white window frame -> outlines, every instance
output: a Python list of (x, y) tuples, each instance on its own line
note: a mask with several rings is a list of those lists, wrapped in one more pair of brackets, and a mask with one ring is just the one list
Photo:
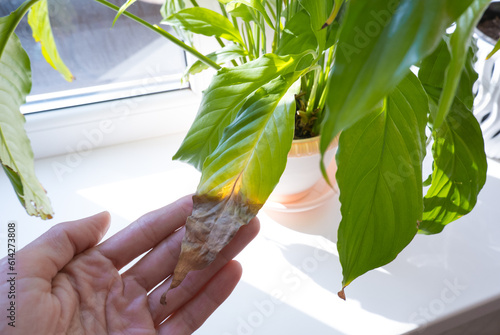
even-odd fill
[[(30, 139), (35, 158), (38, 159), (77, 152), (84, 154), (98, 147), (107, 146), (167, 135), (187, 132), (197, 113), (201, 99), (202, 91), (207, 88), (215, 71), (209, 69), (190, 77), (189, 87), (171, 91), (96, 103), (86, 104), (44, 112), (26, 114), (26, 123), (25, 128)], [(195, 37), (195, 43), (202, 54), (214, 49), (215, 43), (209, 39)], [(196, 59), (187, 53), (187, 62), (189, 67)]]

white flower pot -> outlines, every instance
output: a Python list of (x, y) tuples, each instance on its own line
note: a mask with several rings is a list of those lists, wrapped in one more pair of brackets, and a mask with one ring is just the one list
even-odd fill
[[(318, 182), (322, 177), (320, 166), (319, 136), (313, 138), (294, 140), (288, 156), (287, 164), (284, 172), (278, 184), (269, 198), (270, 201), (283, 204), (288, 203), (295, 202), (307, 196), (311, 190)], [(337, 148), (337, 139), (330, 146), (325, 155), (324, 163), (326, 167), (331, 163)]]

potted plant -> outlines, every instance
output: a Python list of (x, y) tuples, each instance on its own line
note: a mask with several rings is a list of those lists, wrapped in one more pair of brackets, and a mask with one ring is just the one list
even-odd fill
[[(474, 28), (489, 2), (485, 0), (393, 0), (219, 0), (222, 15), (198, 6), (183, 8), (183, 1), (165, 2), (166, 23), (196, 34), (216, 36), (222, 49), (208, 55), (202, 55), (157, 26), (153, 26), (126, 12), (126, 8), (135, 1), (130, 0), (120, 9), (104, 0), (97, 0), (160, 33), (200, 59), (189, 71), (193, 73), (209, 65), (218, 70), (204, 94), (197, 117), (174, 158), (188, 162), (203, 172), (195, 197), (192, 216), (188, 219), (180, 257), (172, 283), (176, 288), (189, 271), (206, 267), (231, 239), (239, 228), (255, 216), (276, 186), (285, 167), (297, 124), (307, 124), (301, 129), (320, 134), (319, 147), (322, 157), (341, 131), (336, 158), (338, 168), (336, 178), (340, 191), (342, 220), (338, 233), (338, 249), (344, 277), (339, 295), (345, 299), (344, 288), (363, 273), (392, 261), (417, 233), (431, 234), (440, 232), (444, 226), (471, 211), (486, 178), (486, 161), (480, 127), (472, 114), (473, 98), (472, 85), (477, 77), (473, 69), (474, 49), (471, 39)], [(422, 176), (422, 164), (429, 143), (432, 143), (433, 171), (427, 179)], [(34, 0), (23, 4), (17, 14), (22, 16), (25, 7), (38, 2)], [(318, 167), (327, 179), (325, 163), (321, 162)], [(413, 65), (419, 65), (418, 77), (410, 70)], [(454, 23), (457, 28), (450, 35), (445, 32)], [(225, 68), (220, 65), (227, 62), (233, 63)], [(16, 25), (5, 19), (2, 24)]]

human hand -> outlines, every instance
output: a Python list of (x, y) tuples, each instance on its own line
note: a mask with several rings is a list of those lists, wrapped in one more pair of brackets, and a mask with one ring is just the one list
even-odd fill
[[(105, 212), (77, 221), (58, 224), (16, 254), (17, 277), (16, 282), (16, 328), (9, 327), (5, 319), (0, 325), (0, 334), (192, 334), (230, 294), (241, 277), (241, 265), (232, 259), (256, 236), (259, 229), (258, 219), (254, 219), (246, 226), (242, 227), (230, 244), (224, 248), (215, 261), (206, 270), (191, 272), (181, 286), (168, 292), (165, 306), (160, 304), (160, 296), (170, 285), (170, 279), (164, 281), (173, 271), (179, 255), (184, 229), (177, 229), (183, 226), (192, 209), (192, 197), (185, 197), (170, 205), (147, 214), (101, 244), (97, 245), (109, 227), (110, 215)], [(145, 256), (121, 275), (119, 270), (149, 249)], [(0, 287), (1, 297), (7, 297), (9, 284), (2, 280)], [(0, 260), (1, 273), (7, 273), (7, 258)]]

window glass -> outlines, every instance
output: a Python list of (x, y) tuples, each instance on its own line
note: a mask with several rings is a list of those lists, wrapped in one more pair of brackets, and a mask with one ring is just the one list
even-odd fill
[[(124, 16), (120, 17), (115, 26), (111, 27), (116, 12), (92, 0), (48, 0), (51, 23), (57, 46), (62, 59), (74, 75), (75, 80), (70, 84), (44, 60), (40, 50), (40, 44), (34, 42), (31, 30), (27, 23), (27, 16), (23, 19), (16, 31), (31, 60), (33, 76), (33, 88), (23, 112), (39, 111), (152, 93), (181, 88), (180, 78), (185, 66), (185, 53), (166, 39)], [(128, 10), (151, 23), (158, 24), (162, 19), (159, 12), (162, 0), (139, 0)], [(7, 15), (25, 0), (1, 0), (0, 9), (0, 16)], [(124, 1), (110, 0), (120, 6)], [(161, 26), (168, 31), (173, 33), (168, 26)]]

